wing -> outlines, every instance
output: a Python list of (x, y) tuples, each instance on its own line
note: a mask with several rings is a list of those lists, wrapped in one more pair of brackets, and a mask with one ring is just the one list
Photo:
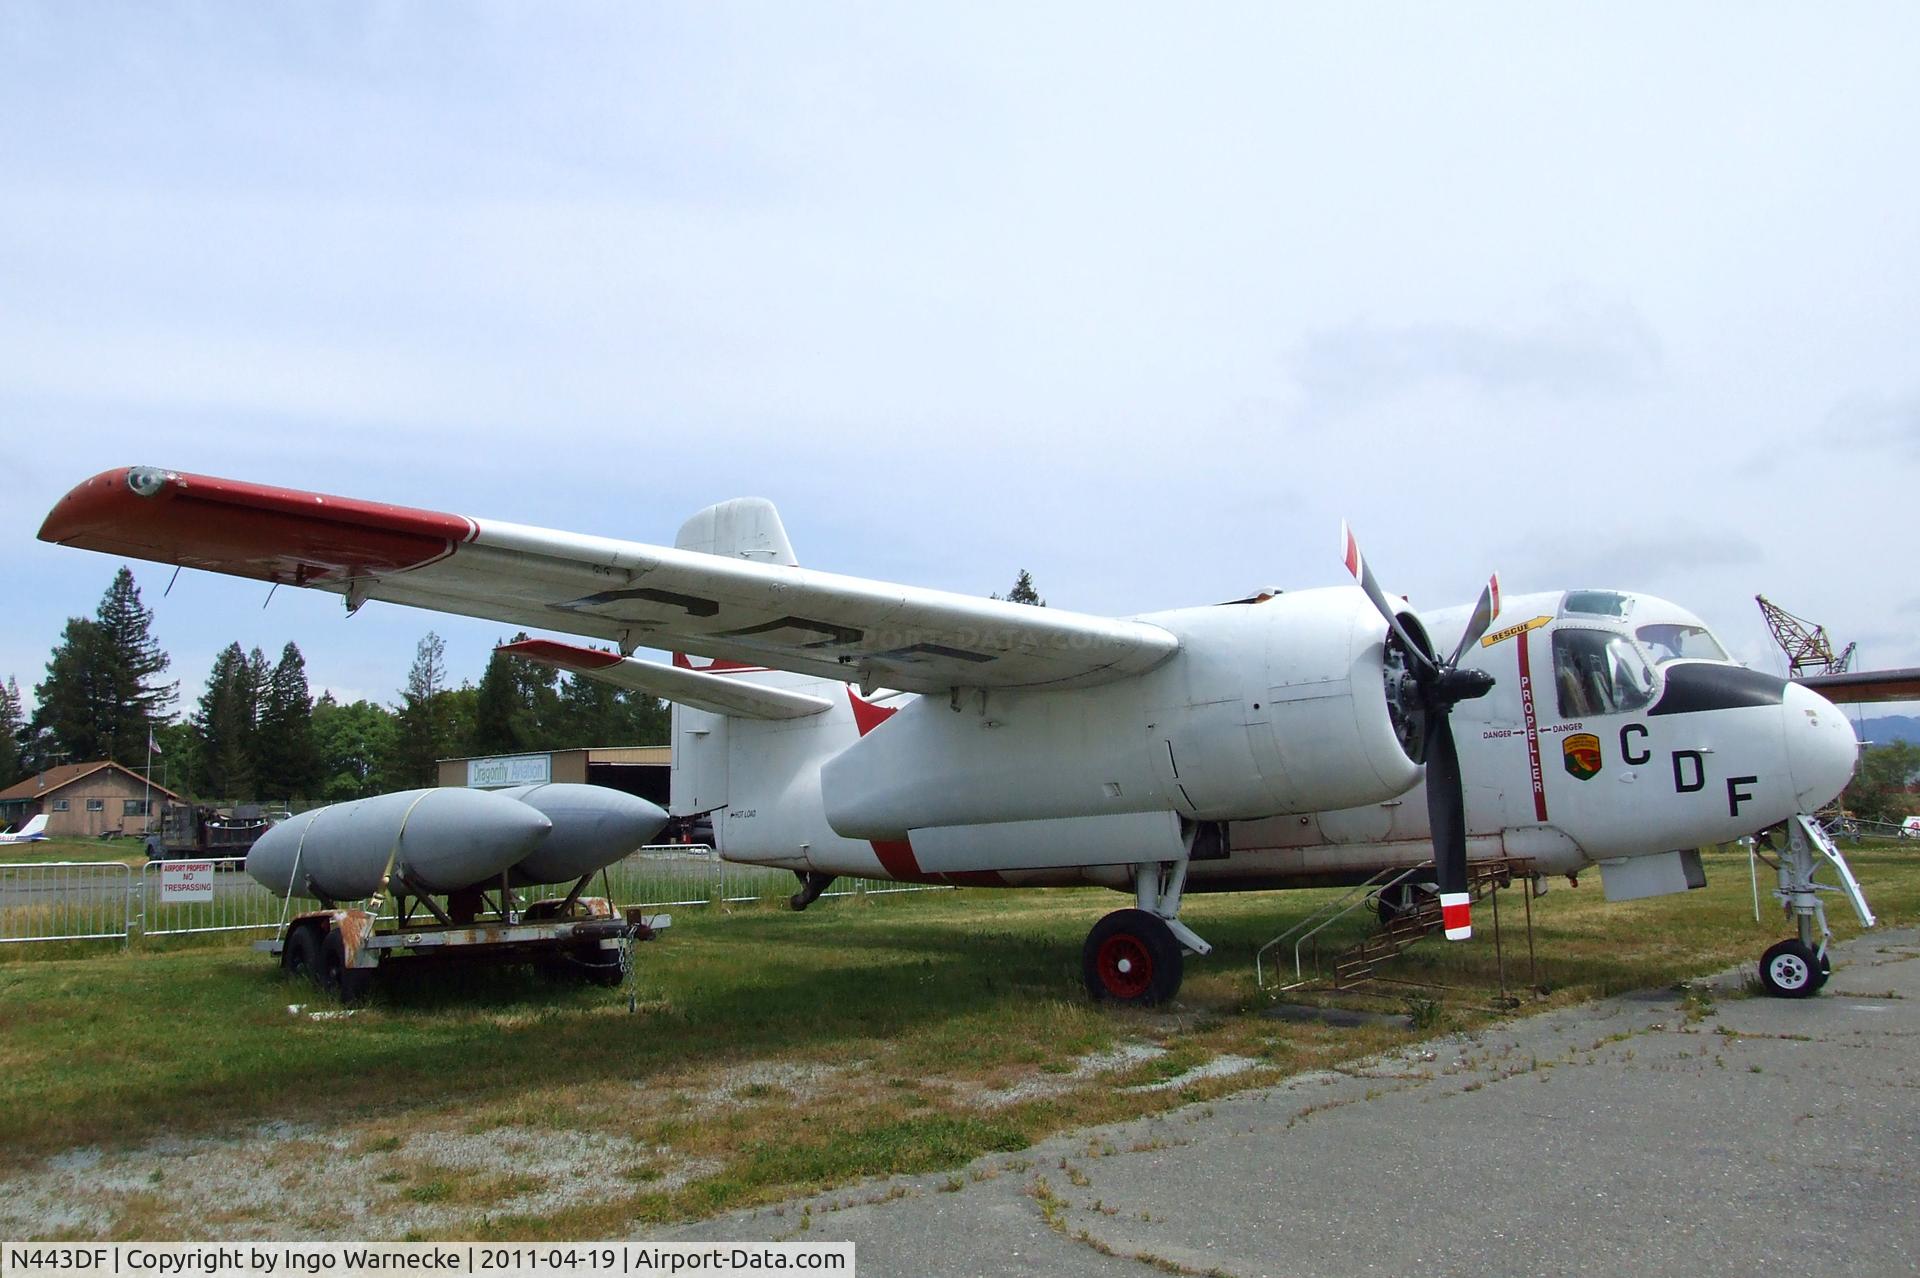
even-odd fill
[(822, 713), (832, 706), (827, 699), (793, 691), (768, 687), (725, 676), (623, 657), (607, 651), (548, 640), (532, 639), (500, 645), (496, 650), (588, 677), (622, 688), (637, 691), (717, 714), (756, 719), (792, 719)]
[(1796, 677), (1793, 681), (1814, 690), (1830, 701), (1842, 704), (1920, 700), (1920, 667), (1894, 670), (1854, 672)]
[(935, 693), (954, 688), (1088, 687), (1152, 669), (1178, 649), (1178, 639), (1160, 627), (714, 555), (149, 468), (109, 470), (77, 486), (57, 503), (38, 533), (42, 541), (337, 593), (354, 609), (372, 599), (614, 641), (624, 650), (661, 648), (900, 690)]

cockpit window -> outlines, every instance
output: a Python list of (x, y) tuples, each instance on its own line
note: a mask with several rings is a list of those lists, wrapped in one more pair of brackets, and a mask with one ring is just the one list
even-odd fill
[(1636, 632), (1637, 636), (1647, 647), (1660, 666), (1677, 659), (1699, 659), (1726, 662), (1730, 659), (1724, 649), (1704, 626), (1678, 623), (1642, 625)]
[(1653, 671), (1633, 641), (1628, 636), (1594, 630), (1560, 629), (1554, 633), (1553, 646), (1560, 715), (1567, 720), (1639, 710), (1651, 701), (1654, 687)]
[(1613, 591), (1569, 591), (1562, 604), (1562, 614), (1577, 613), (1587, 615), (1614, 618), (1625, 618), (1630, 602), (1628, 596)]

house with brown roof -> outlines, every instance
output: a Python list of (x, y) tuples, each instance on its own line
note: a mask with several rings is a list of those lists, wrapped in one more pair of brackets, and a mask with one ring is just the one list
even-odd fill
[(132, 835), (145, 831), (150, 802), (156, 811), (162, 800), (181, 801), (181, 796), (157, 784), (149, 786), (146, 778), (117, 763), (105, 760), (56, 766), (37, 773), (0, 792), (0, 821), (13, 829), (42, 812), (49, 817), (45, 832), (51, 837), (89, 837), (116, 830)]

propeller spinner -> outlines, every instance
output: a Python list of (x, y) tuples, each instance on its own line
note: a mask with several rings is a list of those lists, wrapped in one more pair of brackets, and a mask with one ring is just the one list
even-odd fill
[(1452, 941), (1471, 937), (1463, 783), (1449, 714), (1457, 703), (1485, 695), (1496, 682), (1482, 670), (1458, 668), (1462, 654), (1488, 631), (1500, 608), (1498, 576), (1489, 578), (1457, 647), (1444, 662), (1438, 659), (1417, 621), (1411, 629), (1377, 584), (1349, 526), (1342, 525), (1345, 564), (1389, 626), (1390, 681), (1389, 698), (1398, 711), (1403, 742), (1414, 760), (1425, 764), (1428, 811), (1445, 936)]

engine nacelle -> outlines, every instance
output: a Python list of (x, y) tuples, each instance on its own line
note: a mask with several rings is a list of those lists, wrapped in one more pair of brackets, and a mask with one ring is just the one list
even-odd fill
[(1335, 588), (1280, 595), (1255, 603), (1182, 610), (1142, 618), (1179, 635), (1181, 650), (1151, 672), (1109, 685), (1072, 691), (966, 691), (956, 706), (946, 698), (921, 697), (825, 765), (821, 773), (826, 815), (837, 834), (856, 839), (897, 839), (921, 828), (1168, 810), (1196, 820), (1232, 820), (1351, 807), (1393, 798), (1414, 786), (1421, 772), (1400, 744), (1387, 700), (1384, 623), (1359, 589)]

